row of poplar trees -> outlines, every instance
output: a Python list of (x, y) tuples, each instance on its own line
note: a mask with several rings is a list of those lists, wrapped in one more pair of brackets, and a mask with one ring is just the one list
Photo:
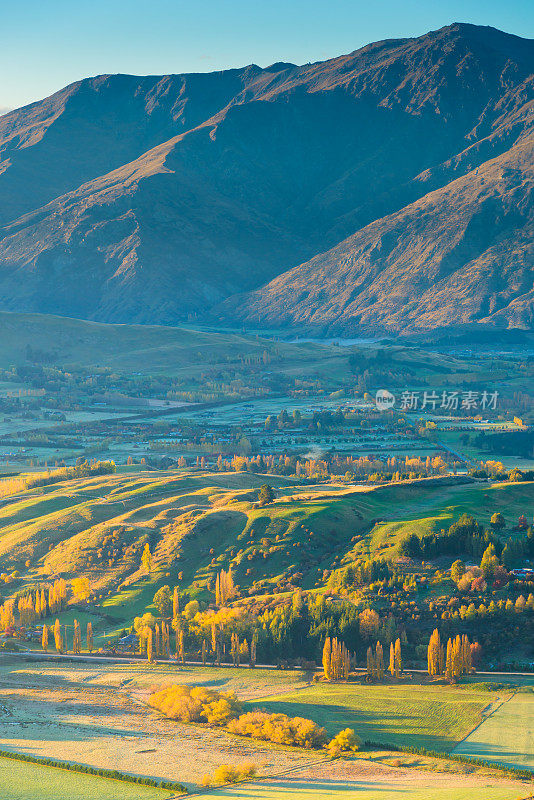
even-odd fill
[[(66, 628), (65, 635), (58, 619), (56, 619), (54, 626), (43, 625), (41, 643), (42, 649), (45, 653), (48, 652), (49, 643), (49, 639), (53, 637), (55, 649), (59, 653), (67, 652), (68, 644), (66, 638)], [(78, 655), (81, 651), (82, 638), (81, 635), (81, 628), (77, 619), (74, 619), (73, 628), (73, 639), (71, 652)], [(88, 621), (87, 625), (86, 638), (87, 649), (90, 653), (94, 649), (92, 623)]]
[(445, 675), (450, 680), (455, 680), (465, 674), (469, 674), (472, 670), (472, 664), (471, 645), (467, 635), (458, 635), (453, 639), (449, 638), (446, 645), (442, 644), (439, 632), (436, 628), (431, 635), (427, 651), (428, 671), (431, 676)]

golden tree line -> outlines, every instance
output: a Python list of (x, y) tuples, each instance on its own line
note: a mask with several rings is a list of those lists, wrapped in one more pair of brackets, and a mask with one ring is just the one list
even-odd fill
[(383, 651), (380, 641), (378, 641), (374, 650), (373, 650), (372, 646), (368, 646), (367, 653), (366, 665), (367, 669), (367, 676), (369, 680), (383, 680), (385, 673)]
[(215, 589), (215, 601), (217, 606), (221, 606), (225, 605), (227, 601), (233, 597), (235, 593), (234, 579), (231, 570), (227, 572), (223, 570), (217, 575)]
[(436, 628), (430, 638), (427, 653), (428, 671), (431, 676), (445, 675), (450, 680), (455, 680), (462, 675), (471, 673), (472, 668), (471, 645), (467, 635), (458, 635), (453, 639), (449, 638), (446, 645), (442, 644), (439, 632)]
[(67, 583), (63, 578), (59, 578), (49, 587), (47, 593), (45, 588), (37, 589), (16, 599), (7, 600), (0, 608), (0, 626), (2, 630), (15, 626), (17, 613), (20, 626), (31, 626), (37, 619), (41, 619), (49, 614), (56, 613), (65, 607), (67, 598)]
[(344, 643), (336, 638), (327, 637), (323, 649), (322, 660), (324, 676), (327, 680), (334, 681), (348, 679), (350, 671), (351, 661), (351, 656)]
[[(49, 627), (45, 623), (42, 628), (41, 645), (43, 652), (48, 652), (49, 643), (50, 637), (53, 637), (55, 650), (59, 653), (67, 652), (66, 626), (61, 626), (59, 619), (56, 619), (54, 625)], [(82, 644), (81, 627), (77, 619), (74, 619), (73, 626), (73, 640), (71, 653), (75, 654), (80, 654)], [(87, 650), (91, 653), (94, 648), (93, 639), (92, 622), (87, 622), (86, 639)]]
[[(140, 654), (146, 653), (148, 661), (152, 663), (157, 656), (170, 657), (170, 632), (169, 627), (163, 619), (160, 623), (156, 623), (153, 629), (147, 625), (138, 631), (139, 643), (139, 650)], [(177, 630), (177, 642), (180, 637)], [(182, 634), (182, 642), (183, 640), (183, 632)]]

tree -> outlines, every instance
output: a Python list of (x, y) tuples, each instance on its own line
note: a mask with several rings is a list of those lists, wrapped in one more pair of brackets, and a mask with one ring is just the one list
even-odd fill
[(249, 664), (251, 668), (254, 668), (256, 664), (256, 655), (258, 634), (255, 630), (251, 640), (250, 653), (250, 659)]
[(175, 587), (173, 594), (173, 609), (172, 616), (175, 620), (178, 616), (180, 608), (180, 601), (178, 587)]
[(344, 643), (336, 638), (332, 639), (327, 636), (323, 649), (323, 669), (326, 679), (335, 681), (348, 678), (350, 671), (351, 656)]
[(490, 579), (494, 576), (495, 570), (499, 563), (495, 550), (494, 544), (490, 543), (484, 552), (481, 561), (480, 567), (486, 580)]
[(395, 675), (398, 679), (402, 671), (402, 660), (401, 641), (398, 637), (395, 643)]
[(79, 654), (81, 651), (81, 635), (80, 626), (78, 620), (74, 618), (74, 624), (73, 647), (73, 651), (72, 649), (73, 654)]
[(76, 598), (83, 601), (87, 600), (90, 596), (91, 592), (90, 590), (89, 581), (87, 577), (82, 576), (82, 577), (75, 578), (72, 582), (72, 586), (73, 592)]
[(370, 645), (367, 649), (366, 660), (367, 677), (370, 681), (375, 677), (376, 673), (375, 660), (372, 647)]
[(152, 628), (148, 628), (146, 633), (147, 643), (147, 659), (149, 663), (154, 663), (154, 636)]
[(442, 646), (439, 631), (435, 629), (430, 638), (427, 654), (429, 676), (437, 676), (443, 674), (444, 650)]
[(322, 662), (324, 675), (327, 680), (331, 680), (331, 641), (330, 637), (327, 637), (324, 644), (323, 649)]
[(383, 649), (381, 644), (379, 640), (376, 645), (375, 666), (376, 676), (377, 680), (383, 680), (384, 676), (384, 672)]
[(238, 667), (240, 663), (240, 651), (238, 634), (234, 631), (231, 635), (231, 648), (230, 650), (233, 662), (234, 667)]
[(167, 617), (170, 613), (173, 603), (173, 598), (169, 585), (164, 585), (155, 593), (153, 600), (154, 605), (158, 610), (161, 617)]
[(461, 578), (465, 573), (466, 570), (464, 562), (459, 559), (452, 564), (451, 569), (451, 577), (454, 582), (458, 583)]
[(144, 569), (147, 574), (150, 574), (151, 570), (152, 562), (152, 557), (150, 551), (149, 545), (150, 544), (146, 543), (143, 550), (141, 561)]
[(233, 575), (231, 571), (222, 570), (217, 576), (215, 590), (215, 598), (217, 606), (224, 606), (228, 600), (232, 598), (235, 593), (235, 589)]
[(61, 632), (61, 628), (60, 624), (59, 619), (56, 619), (54, 626), (54, 636), (56, 651), (60, 654), (63, 650), (63, 638)]
[(41, 645), (42, 643), (42, 650), (46, 653), (48, 650), (48, 628), (46, 624), (43, 627)]
[(273, 502), (275, 498), (275, 493), (273, 488), (268, 484), (263, 484), (260, 488), (258, 503), (262, 507)]
[(92, 623), (89, 621), (87, 624), (86, 641), (87, 645), (87, 649), (90, 653), (94, 649), (93, 640), (93, 636)]
[(359, 624), (360, 632), (363, 638), (374, 638), (378, 633), (378, 631), (380, 620), (378, 613), (371, 609), (364, 609), (359, 616)]
[(177, 656), (179, 660), (182, 664), (185, 664), (185, 659), (184, 636), (184, 631), (180, 628), (176, 631), (177, 647)]
[(505, 528), (506, 524), (505, 520), (501, 512), (495, 512), (492, 516), (490, 522), (493, 528), (497, 530), (501, 530), (501, 529)]

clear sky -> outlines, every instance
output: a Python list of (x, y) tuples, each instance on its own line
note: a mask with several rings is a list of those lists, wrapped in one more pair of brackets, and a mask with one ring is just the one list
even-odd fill
[(156, 74), (211, 71), (254, 63), (265, 66), (277, 61), (300, 63), (321, 60), (354, 50), (372, 41), (388, 38), (415, 36), (457, 21), (493, 26), (527, 38), (534, 38), (534, 0), (338, 0), (0, 0), (0, 108), (14, 108), (43, 97), (80, 78), (103, 73)]

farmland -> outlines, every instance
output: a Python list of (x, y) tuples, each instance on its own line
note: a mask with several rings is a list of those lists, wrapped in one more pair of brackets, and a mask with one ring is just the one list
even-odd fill
[(455, 753), (481, 758), (501, 764), (523, 768), (534, 769), (534, 701), (533, 688), (528, 686), (528, 689), (510, 694), (502, 699), (496, 706), (491, 708), (480, 725), (454, 749)]
[(489, 702), (487, 693), (440, 686), (420, 686), (408, 684), (404, 686), (354, 686), (318, 685), (295, 692), (262, 699), (262, 706), (271, 711), (281, 712), (293, 716), (303, 716), (304, 712), (326, 727), (332, 735), (338, 730), (347, 727), (355, 728), (363, 739), (387, 745), (421, 748), (437, 751), (448, 752), (479, 721), (481, 711)]
[[(379, 687), (310, 686), (303, 672), (194, 668), (175, 665), (108, 665), (31, 662), (4, 657), (0, 669), (0, 748), (115, 769), (129, 774), (183, 781), (190, 790), (198, 791), (202, 775), (222, 763), (256, 763), (260, 777), (243, 787), (215, 790), (215, 796), (275, 800), (289, 796), (299, 798), (322, 797), (333, 791), (343, 798), (385, 796), (400, 791), (413, 800), (474, 797), (501, 800), (525, 796), (527, 786), (490, 770), (428, 758), (379, 750), (364, 752), (346, 760), (331, 762), (320, 753), (295, 750), (231, 736), (220, 730), (165, 720), (143, 704), (151, 687), (173, 680), (233, 690), (250, 705), (298, 713), (302, 711), (333, 731), (351, 723), (362, 735), (377, 734), (391, 742), (448, 749), (479, 721), (481, 708), (498, 699), (499, 693), (474, 689), (419, 685)], [(21, 778), (17, 800), (34, 800), (56, 796), (68, 800), (78, 797), (99, 800), (166, 797), (170, 793), (12, 761), (6, 766)], [(455, 720), (454, 705), (462, 709)]]
[[(202, 778), (222, 764), (257, 766), (259, 776), (245, 787), (210, 789), (210, 796), (279, 799), (387, 797), (509, 800), (527, 795), (528, 787), (498, 771), (446, 759), (449, 753), (464, 753), (514, 767), (533, 767), (528, 676), (521, 691), (451, 674), (445, 653), (460, 636), (475, 668), (529, 670), (534, 660), (534, 583), (527, 572), (534, 558), (534, 488), (529, 451), (529, 415), (516, 355), (496, 360), (491, 353), (476, 357), (390, 342), (295, 342), (233, 331), (104, 325), (28, 315), (0, 314), (0, 469), (7, 475), (0, 483), (0, 748), (153, 779), (183, 782), (190, 791), (202, 792)], [(235, 692), (243, 708), (302, 717), (325, 727), (327, 739), (349, 727), (369, 746), (331, 762), (325, 750), (308, 750), (232, 734), (223, 726), (167, 718), (147, 705), (151, 690), (171, 682)], [(15, 761), (21, 800), (41, 798), (166, 797), (165, 792), (73, 773)], [(454, 414), (421, 407), (378, 410), (375, 390), (389, 386), (399, 398), (410, 389), (419, 397), (461, 388), (502, 393), (502, 405), (493, 409), (458, 408)], [(348, 656), (347, 674), (332, 679), (321, 666), (326, 639), (342, 641)], [(440, 632), (443, 664), (432, 677), (411, 672), (427, 668), (427, 647), (434, 630)], [(389, 648), (398, 644), (402, 665), (387, 672)], [(386, 748), (423, 748), (443, 754), (439, 759)], [(504, 439), (521, 447), (522, 459), (498, 454), (509, 450)], [(130, 658), (122, 664), (96, 660), (94, 656)], [(531, 378), (531, 362), (521, 364), (521, 378)], [(40, 659), (43, 647), (51, 655), (59, 660)], [(35, 345), (39, 330), (47, 347)]]
[(113, 780), (70, 772), (50, 767), (42, 767), (35, 764), (0, 758), (0, 795), (15, 800), (135, 800), (163, 800), (169, 796), (169, 791), (134, 785)]

